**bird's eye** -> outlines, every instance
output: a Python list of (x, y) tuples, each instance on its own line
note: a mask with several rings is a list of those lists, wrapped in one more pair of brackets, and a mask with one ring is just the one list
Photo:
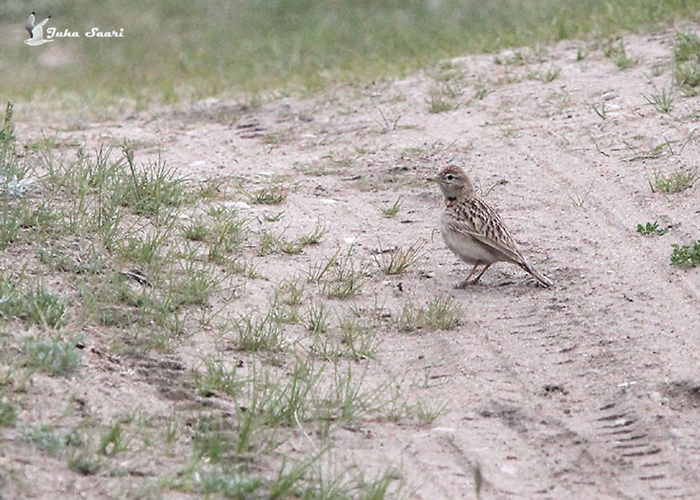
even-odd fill
[(446, 178), (446, 180), (450, 181), (454, 180), (454, 175), (452, 174), (447, 174), (445, 178)]

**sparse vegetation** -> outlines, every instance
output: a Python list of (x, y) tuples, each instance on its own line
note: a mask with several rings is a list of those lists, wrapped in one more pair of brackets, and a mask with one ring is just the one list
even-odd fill
[(605, 103), (604, 101), (598, 106), (595, 104), (591, 104), (591, 108), (597, 116), (603, 120), (607, 120), (607, 112)]
[(689, 94), (693, 95), (697, 93), (697, 88), (700, 84), (700, 39), (697, 35), (687, 32), (677, 32), (673, 50), (674, 60), (674, 76), (676, 84), (680, 86)]
[(249, 202), (253, 204), (280, 204), (287, 198), (287, 189), (279, 183), (272, 182), (268, 185), (256, 190), (248, 198)]
[(8, 275), (0, 277), (0, 289), (2, 293), (2, 301), (0, 301), (0, 317), (8, 319), (17, 318), (24, 320), (29, 324), (44, 325), (53, 328), (59, 327), (64, 317), (67, 307), (65, 301), (49, 291), (41, 283), (33, 287), (21, 287), (19, 283), (23, 280)]
[(310, 233), (301, 235), (294, 239), (290, 240), (284, 236), (284, 231), (279, 234), (275, 233), (268, 229), (264, 228), (260, 230), (260, 247), (258, 255), (263, 256), (278, 252), (294, 255), (302, 253), (306, 247), (319, 244), (323, 238), (326, 232), (325, 228), (319, 223)]
[(425, 99), (430, 113), (440, 113), (455, 110), (459, 105), (457, 98), (463, 93), (461, 87), (447, 83), (442, 83), (439, 87), (435, 87), (430, 90), (428, 98)]
[(697, 168), (687, 169), (681, 168), (669, 174), (665, 174), (659, 171), (655, 171), (652, 178), (648, 181), (652, 192), (658, 192), (666, 194), (672, 194), (681, 192), (692, 187), (700, 176), (700, 172)]
[(0, 427), (7, 427), (13, 425), (15, 422), (17, 417), (18, 411), (17, 407), (11, 403), (6, 401), (0, 401)]
[(561, 69), (555, 66), (548, 66), (545, 70), (539, 69), (529, 74), (528, 78), (538, 80), (544, 83), (550, 82), (558, 78), (561, 74)]
[(643, 236), (656, 235), (662, 235), (666, 233), (667, 229), (660, 229), (657, 222), (647, 222), (646, 225), (638, 224), (637, 227), (637, 232)]
[(43, 451), (52, 456), (57, 456), (68, 446), (69, 436), (58, 432), (50, 426), (46, 424), (35, 424), (24, 431), (23, 436), (24, 440), (33, 444)]
[(385, 218), (392, 218), (396, 216), (400, 210), (403, 203), (403, 197), (399, 196), (392, 204), (386, 204), (379, 206), (379, 209)]
[(651, 93), (650, 96), (643, 95), (645, 99), (649, 104), (654, 106), (656, 110), (662, 113), (666, 114), (670, 113), (673, 109), (674, 105), (674, 100), (672, 91), (670, 90), (667, 92), (665, 88), (660, 92)]
[(308, 274), (309, 281), (320, 286), (323, 294), (330, 298), (342, 299), (352, 297), (359, 293), (362, 280), (367, 268), (366, 264), (355, 257), (353, 245), (344, 253), (340, 248), (331, 256), (309, 266)]
[(611, 42), (603, 48), (604, 55), (608, 58), (621, 70), (625, 70), (637, 65), (639, 62), (639, 58), (630, 58), (627, 53), (624, 42), (622, 39)]
[(262, 350), (273, 351), (281, 349), (284, 341), (284, 330), (281, 321), (270, 311), (264, 315), (252, 312), (240, 317), (233, 321), (233, 326), (238, 335), (239, 344), (241, 349), (254, 352)]
[(407, 269), (417, 261), (424, 255), (423, 248), (423, 244), (419, 242), (414, 242), (409, 247), (404, 249), (399, 247), (384, 249), (380, 247), (374, 255), (375, 262), (384, 274), (389, 275), (395, 275), (404, 273)]
[(390, 116), (386, 114), (384, 110), (381, 107), (377, 106), (376, 113), (379, 116), (373, 118), (374, 122), (378, 125), (379, 129), (379, 133), (384, 134), (391, 132), (396, 130), (401, 119), (402, 115), (398, 114)]
[(475, 87), (473, 96), (472, 97), (471, 102), (476, 101), (480, 101), (496, 90), (480, 84)]
[(69, 341), (63, 341), (55, 339), (26, 339), (22, 345), (21, 354), (21, 364), (31, 370), (36, 370), (44, 372), (54, 376), (68, 376), (74, 373), (78, 366), (81, 358), (79, 349), (76, 347), (75, 342)]
[(672, 245), (673, 251), (671, 258), (671, 263), (678, 267), (687, 268), (700, 266), (700, 239), (691, 245), (682, 245), (674, 244)]
[(462, 312), (461, 308), (449, 297), (439, 296), (428, 302), (425, 306), (417, 306), (410, 302), (405, 303), (397, 319), (397, 325), (400, 330), (405, 332), (409, 332), (420, 329), (424, 329), (429, 331), (436, 330), (448, 330), (453, 328), (457, 325)]

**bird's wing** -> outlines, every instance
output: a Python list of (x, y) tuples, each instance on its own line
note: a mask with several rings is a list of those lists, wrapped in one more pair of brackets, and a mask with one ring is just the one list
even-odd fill
[(46, 18), (37, 25), (35, 26), (38, 27), (42, 27), (48, 22), (51, 17), (52, 16), (49, 16)]
[(466, 238), (470, 238), (474, 241), (482, 245), (488, 250), (502, 255), (502, 261), (510, 261), (519, 264), (524, 263), (524, 259), (518, 250), (513, 250), (512, 247), (497, 239), (495, 239), (475, 230), (472, 224), (464, 221), (460, 221), (453, 219), (448, 222), (449, 227), (458, 234), (462, 234)]
[(482, 199), (474, 199), (469, 203), (463, 206), (459, 217), (452, 217), (450, 223), (454, 229), (467, 235), (488, 248), (503, 255), (504, 259), (518, 264), (527, 263), (516, 243), (503, 223), (497, 211)]
[(36, 14), (32, 13), (27, 20), (25, 24), (25, 29), (29, 32), (30, 38), (33, 37), (33, 31), (35, 19), (35, 15)]
[(33, 35), (32, 37), (38, 41), (39, 40), (43, 40), (43, 27), (49, 20), (51, 16), (49, 16), (46, 18), (34, 27), (33, 31)]
[(43, 39), (43, 30), (42, 25), (43, 25), (45, 21), (35, 26), (32, 33), (32, 39), (34, 40), (39, 41)]

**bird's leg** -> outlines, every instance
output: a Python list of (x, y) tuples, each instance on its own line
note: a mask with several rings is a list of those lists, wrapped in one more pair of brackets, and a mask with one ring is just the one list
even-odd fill
[(488, 265), (487, 263), (479, 275), (473, 280), (472, 284), (476, 284), (480, 279), (482, 276), (491, 265), (490, 262)]
[[(471, 271), (467, 277), (461, 282), (455, 287), (459, 289), (464, 288), (469, 284), (469, 279), (473, 276), (479, 264), (479, 262), (475, 263)], [(482, 273), (483, 275), (483, 270)]]

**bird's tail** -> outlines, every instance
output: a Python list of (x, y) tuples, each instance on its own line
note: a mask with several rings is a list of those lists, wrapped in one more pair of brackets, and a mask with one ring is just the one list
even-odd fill
[(539, 272), (527, 262), (523, 262), (521, 265), (522, 268), (529, 273), (541, 283), (544, 287), (548, 287), (552, 286), (553, 282)]

